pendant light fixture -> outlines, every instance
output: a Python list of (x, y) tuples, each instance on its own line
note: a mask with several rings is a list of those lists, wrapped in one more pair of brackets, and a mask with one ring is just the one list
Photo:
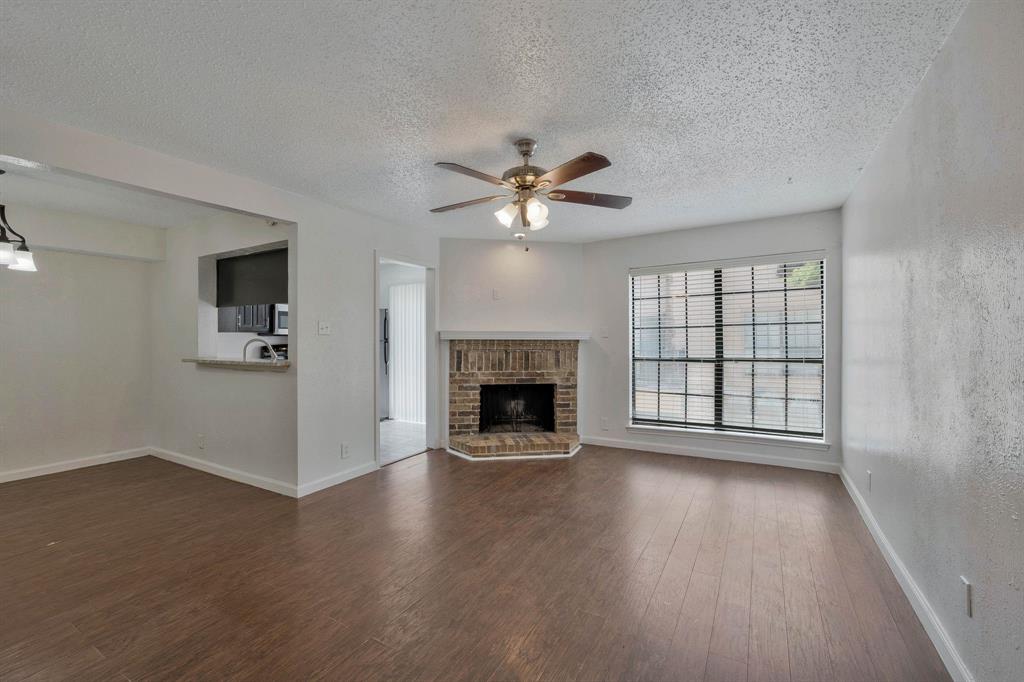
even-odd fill
[[(33, 272), (37, 271), (33, 254), (27, 246), (26, 239), (11, 227), (6, 216), (6, 207), (0, 203), (0, 266), (6, 266), (11, 270)], [(16, 238), (13, 242), (9, 235), (13, 235)], [(0, 174), (6, 172), (0, 169)]]

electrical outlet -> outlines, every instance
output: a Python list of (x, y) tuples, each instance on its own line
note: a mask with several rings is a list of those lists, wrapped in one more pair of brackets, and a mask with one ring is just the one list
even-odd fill
[(600, 417), (600, 427), (602, 431), (609, 431), (609, 426), (608, 417)]
[(973, 592), (971, 583), (964, 576), (960, 576), (960, 580), (964, 586), (965, 592), (965, 601), (966, 613), (968, 617), (973, 618)]
[(349, 457), (350, 453), (349, 445), (346, 443), (342, 443), (340, 449), (340, 458), (345, 459)]
[(204, 434), (199, 434), (197, 439), (198, 443), (198, 447), (201, 451), (206, 449), (206, 438)]
[(318, 320), (318, 326), (317, 331), (318, 335), (331, 335), (331, 326), (329, 322), (322, 320)]
[(871, 491), (872, 483), (872, 472), (869, 468), (867, 471), (867, 487), (869, 493)]

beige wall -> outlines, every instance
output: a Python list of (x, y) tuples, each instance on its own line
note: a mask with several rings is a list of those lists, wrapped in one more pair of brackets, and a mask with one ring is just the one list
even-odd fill
[[(259, 477), (274, 489), (285, 490), (296, 483), (297, 460), (296, 435), (296, 374), (294, 368), (284, 373), (246, 372), (182, 363), (182, 358), (195, 356), (200, 347), (197, 313), (204, 306), (199, 297), (199, 257), (289, 239), (288, 229), (269, 226), (263, 220), (225, 213), (221, 217), (166, 231), (166, 260), (153, 264), (151, 294), (148, 319), (152, 333), (152, 376), (155, 438), (151, 445), (251, 477)], [(251, 334), (224, 334), (238, 345), (224, 355), (240, 358), (242, 347)], [(200, 436), (204, 437), (206, 447), (200, 448)]]
[[(0, 110), (6, 154), (62, 169), (153, 191), (293, 222), (298, 225), (290, 255), (290, 344), (297, 384), (298, 493), (305, 494), (376, 469), (373, 451), (377, 428), (374, 418), (375, 348), (374, 271), (377, 250), (395, 259), (437, 265), (438, 238), (420, 226), (403, 227), (196, 163), (186, 161), (91, 132), (51, 123), (19, 112)], [(428, 339), (428, 388), (436, 385), (437, 339)], [(428, 439), (433, 441), (432, 424), (436, 424), (436, 401), (428, 402)], [(318, 319), (331, 323), (332, 335), (317, 335)], [(341, 444), (349, 446), (349, 457), (340, 458)]]
[[(150, 438), (150, 381), (151, 337), (149, 327), (150, 283), (149, 263), (108, 257), (38, 250), (35, 254), (37, 273), (16, 272), (0, 267), (0, 480), (30, 473), (46, 473), (61, 462), (147, 446)], [(26, 234), (34, 234), (23, 225)]]
[(440, 288), (441, 292), (440, 325), (442, 329), (469, 331), (579, 331), (584, 329), (583, 302), (583, 245), (548, 242), (531, 243), (529, 252), (525, 252), (523, 244), (507, 240), (477, 240), (441, 239)]

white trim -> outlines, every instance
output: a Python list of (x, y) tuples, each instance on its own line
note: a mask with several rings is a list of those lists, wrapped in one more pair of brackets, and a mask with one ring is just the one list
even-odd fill
[(485, 461), (522, 460), (568, 459), (572, 457), (581, 449), (582, 445), (577, 445), (568, 453), (537, 454), (523, 455), (504, 455), (480, 457), (474, 457), (448, 447), (444, 448), (448, 453), (468, 461), (480, 462)]
[(291, 497), (297, 497), (295, 485), (274, 479), (264, 477), (183, 454), (159, 448), (150, 447), (145, 449), (155, 457), (235, 481), (274, 492)]
[(832, 473), (839, 473), (840, 463), (819, 460), (741, 452), (738, 451), (645, 442), (590, 436), (581, 436), (581, 441), (585, 444), (659, 453), (770, 465)]
[(682, 436), (705, 439), (715, 441), (726, 441), (785, 446), (820, 451), (827, 451), (831, 449), (831, 444), (822, 440), (739, 432), (715, 431), (692, 428), (630, 424), (625, 427), (629, 432)]
[(19, 469), (4, 471), (0, 471), (0, 483), (25, 479), (114, 462), (145, 456), (149, 453), (149, 448), (144, 447), (101, 454)]
[(297, 486), (278, 480), (260, 476), (169, 450), (148, 446), (139, 448), (103, 454), (21, 469), (0, 472), (0, 483), (19, 480), (146, 456), (151, 456), (231, 480), (291, 497), (301, 497), (375, 471), (379, 468), (374, 461)]
[(824, 259), (826, 255), (826, 250), (811, 250), (813, 251), (767, 254), (760, 254), (752, 256), (681, 263), (629, 268), (629, 275), (634, 276), (675, 273), (698, 269), (710, 269), (780, 263), (807, 260)]
[(949, 672), (956, 682), (974, 682), (975, 679), (956, 649), (952, 639), (923, 592), (889, 541), (867, 503), (845, 469), (840, 468), (840, 477), (891, 570), (894, 574)]
[(476, 331), (440, 330), (439, 334), (442, 341), (451, 340), (575, 340), (584, 341), (590, 339), (591, 333), (587, 331)]
[(298, 486), (297, 491), (297, 497), (302, 497), (367, 474), (372, 473), (380, 468), (375, 462), (370, 462), (344, 471), (329, 475), (313, 481)]

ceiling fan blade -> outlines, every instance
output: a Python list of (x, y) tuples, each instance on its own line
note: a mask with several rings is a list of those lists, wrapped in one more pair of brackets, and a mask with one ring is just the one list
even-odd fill
[(610, 161), (602, 155), (592, 152), (587, 152), (549, 171), (538, 178), (536, 182), (539, 187), (553, 188), (575, 179), (602, 169), (611, 165)]
[(431, 209), (430, 212), (435, 213), (439, 213), (473, 205), (485, 203), (499, 199), (512, 199), (512, 195), (493, 195), (490, 196), (466, 201)]
[(436, 162), (436, 166), (458, 173), (482, 180), (489, 183), (507, 188), (512, 190), (516, 189), (513, 184), (494, 176), (483, 173), (455, 163), (447, 162)]
[(632, 197), (607, 194), (567, 190), (558, 190), (549, 193), (547, 197), (553, 201), (575, 203), (608, 208), (622, 209), (630, 205), (632, 201)]

